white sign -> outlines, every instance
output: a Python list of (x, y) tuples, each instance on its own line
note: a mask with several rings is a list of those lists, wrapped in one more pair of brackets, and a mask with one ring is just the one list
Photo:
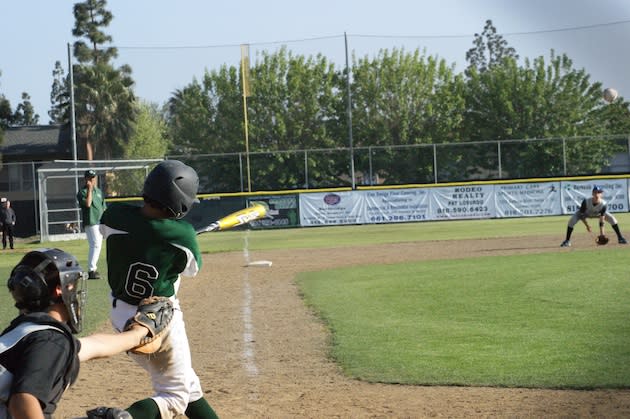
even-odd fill
[(299, 194), (300, 220), (300, 225), (305, 226), (337, 225), (352, 224), (362, 224), (366, 223), (364, 205), (365, 201), (362, 197), (362, 194), (355, 191), (349, 192), (309, 193)]
[(400, 222), (423, 221), (428, 219), (428, 211), (429, 205), (428, 198), (429, 194), (427, 189), (417, 188), (415, 189), (402, 189), (374, 190), (364, 191), (363, 195), (366, 201), (366, 218), (368, 223), (387, 223)]
[(496, 217), (514, 217), (558, 215), (562, 214), (561, 193), (561, 189), (560, 182), (544, 182), (542, 183), (531, 183), (501, 184), (495, 185), (495, 193)]
[(628, 187), (626, 179), (613, 179), (599, 180), (593, 181), (562, 181), (562, 206), (563, 214), (574, 214), (580, 207), (581, 203), (584, 199), (592, 196), (592, 188), (596, 185), (603, 189), (603, 198), (607, 204), (607, 210), (610, 212), (628, 212)]
[(437, 220), (442, 219), (486, 218), (494, 218), (496, 213), (494, 201), (494, 185), (471, 185), (469, 186), (441, 187), (431, 189), (430, 198), (430, 205), (428, 214), (428, 218)]

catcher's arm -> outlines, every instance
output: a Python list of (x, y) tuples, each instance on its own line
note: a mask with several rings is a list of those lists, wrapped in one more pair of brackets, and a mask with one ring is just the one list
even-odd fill
[(128, 351), (140, 344), (142, 340), (147, 334), (147, 329), (141, 325), (137, 324), (128, 330), (117, 334), (105, 334), (99, 333), (79, 338), (81, 343), (81, 347), (78, 355), (81, 362), (93, 359), (107, 357), (120, 353)]

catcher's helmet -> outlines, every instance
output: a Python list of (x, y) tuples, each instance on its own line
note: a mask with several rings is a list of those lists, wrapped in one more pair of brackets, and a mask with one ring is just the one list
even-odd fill
[[(85, 302), (85, 273), (81, 268), (77, 260), (71, 255), (59, 249), (44, 249), (28, 252), (14, 268), (7, 283), (8, 288), (14, 299), (16, 308), (29, 312), (46, 311), (54, 303), (64, 303), (67, 309), (69, 317), (68, 325), (74, 333), (78, 333), (82, 330), (83, 310)], [(61, 289), (61, 295), (56, 291), (59, 284)]]
[(199, 202), (196, 196), (199, 184), (199, 179), (195, 170), (178, 160), (165, 160), (157, 165), (148, 175), (145, 181), (142, 193), (144, 197), (160, 205), (171, 212), (174, 218), (182, 218), (191, 208), (193, 204)]

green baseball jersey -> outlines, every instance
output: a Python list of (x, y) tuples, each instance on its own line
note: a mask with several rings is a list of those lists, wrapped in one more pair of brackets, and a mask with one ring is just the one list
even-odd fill
[(84, 225), (95, 225), (99, 224), (102, 215), (106, 208), (106, 205), (103, 193), (99, 188), (95, 186), (92, 192), (92, 199), (91, 206), (87, 208), (87, 188), (81, 189), (77, 194), (77, 199), (81, 208), (83, 221)]
[(141, 299), (152, 295), (170, 297), (176, 293), (174, 285), (180, 274), (191, 276), (196, 275), (202, 264), (200, 251), (196, 239), (196, 234), (193, 226), (184, 220), (166, 219), (151, 219), (142, 215), (140, 207), (127, 204), (114, 204), (107, 209), (101, 218), (101, 230), (107, 241), (107, 254), (108, 280), (113, 296), (135, 306)]

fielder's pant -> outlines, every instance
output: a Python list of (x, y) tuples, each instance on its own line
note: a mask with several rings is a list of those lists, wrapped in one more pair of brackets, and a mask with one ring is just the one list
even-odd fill
[[(168, 334), (164, 340), (159, 352), (149, 355), (145, 355), (129, 353), (133, 360), (150, 374), (155, 393), (152, 398), (158, 406), (162, 419), (171, 419), (179, 415), (183, 415), (189, 403), (199, 400), (204, 396), (199, 379), (192, 367), (191, 355), (182, 312), (178, 301), (175, 297), (171, 297), (174, 303), (175, 311)], [(137, 307), (117, 299), (111, 313), (111, 322), (116, 330), (120, 331), (124, 328), (126, 321), (136, 313)]]
[(89, 246), (88, 259), (88, 271), (96, 271), (102, 245), (103, 238), (98, 225), (91, 225), (85, 226), (85, 230)]
[[(580, 213), (579, 211), (575, 213), (574, 213), (572, 217), (570, 218), (568, 223), (568, 227), (573, 228), (580, 220)], [(606, 212), (604, 216), (606, 221), (611, 225), (615, 225), (619, 223), (618, 222), (616, 218), (611, 214), (607, 212)], [(598, 218), (599, 216), (595, 217), (589, 217), (592, 218)]]
[(12, 249), (14, 248), (14, 240), (13, 225), (11, 224), (3, 224), (2, 227), (2, 240), (3, 248), (7, 249), (6, 248), (7, 244), (7, 236), (11, 250)]

